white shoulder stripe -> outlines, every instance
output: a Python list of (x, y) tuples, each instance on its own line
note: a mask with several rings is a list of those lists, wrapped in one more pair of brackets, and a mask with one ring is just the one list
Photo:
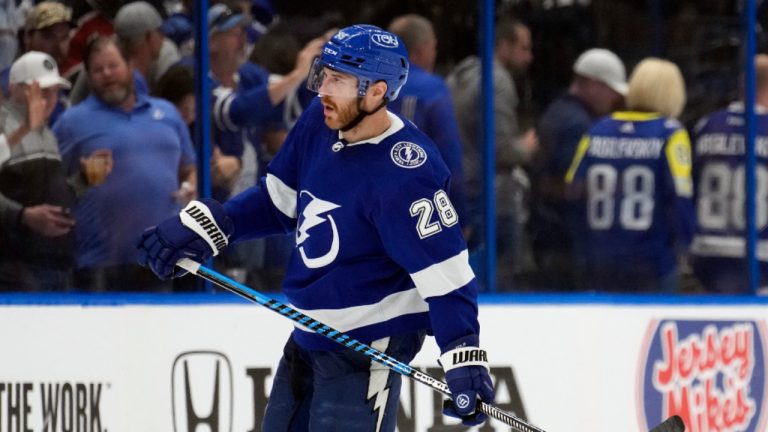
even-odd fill
[[(342, 332), (346, 332), (366, 326), (385, 322), (394, 318), (404, 315), (424, 312), (428, 311), (428, 305), (423, 299), (415, 287), (409, 290), (400, 292), (387, 296), (378, 303), (351, 307), (340, 309), (320, 309), (306, 310), (295, 308), (299, 311)], [(307, 331), (305, 327), (295, 323), (296, 328)]]
[(458, 254), (444, 261), (432, 265), (422, 270), (411, 274), (411, 277), (423, 298), (427, 298), (444, 295), (469, 283), (475, 276), (468, 262), (468, 253), (466, 249)]
[(232, 122), (230, 115), (230, 108), (233, 101), (235, 97), (234, 93), (229, 95), (228, 95), (223, 103), (223, 106), (220, 114), (222, 123), (227, 126), (230, 131), (235, 132), (239, 130), (239, 127)]
[(273, 203), (282, 213), (291, 218), (296, 218), (297, 196), (297, 192), (277, 177), (271, 174), (267, 174), (266, 179), (267, 192)]

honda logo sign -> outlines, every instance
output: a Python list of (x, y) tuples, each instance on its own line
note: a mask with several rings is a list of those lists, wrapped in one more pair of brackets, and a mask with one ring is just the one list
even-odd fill
[(203, 426), (203, 431), (218, 432), (231, 432), (233, 415), (233, 382), (232, 369), (229, 361), (224, 354), (212, 351), (191, 351), (180, 354), (175, 360), (172, 369), (172, 395), (174, 432), (198, 432), (198, 426)]

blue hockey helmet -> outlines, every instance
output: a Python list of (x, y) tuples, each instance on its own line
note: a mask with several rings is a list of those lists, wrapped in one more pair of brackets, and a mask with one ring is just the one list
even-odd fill
[(354, 25), (340, 30), (324, 45), (321, 55), (315, 61), (308, 77), (307, 88), (318, 93), (325, 77), (324, 68), (355, 76), (358, 80), (356, 96), (363, 98), (371, 84), (381, 81), (386, 82), (387, 86), (386, 98), (390, 101), (396, 99), (402, 86), (406, 83), (409, 67), (407, 52), (403, 42), (397, 36), (378, 27), (371, 25)]

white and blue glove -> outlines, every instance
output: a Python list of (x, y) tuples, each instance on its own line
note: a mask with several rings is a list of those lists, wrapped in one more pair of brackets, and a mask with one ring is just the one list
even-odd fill
[(187, 274), (174, 266), (182, 258), (188, 258), (200, 264), (217, 255), (228, 243), (228, 238), (232, 235), (234, 228), (233, 222), (226, 214), (221, 204), (214, 200), (204, 198), (198, 201), (194, 199), (182, 210), (178, 216), (168, 219), (156, 226), (151, 227), (145, 230), (138, 245), (139, 253), (139, 264), (150, 268), (162, 280)]
[(480, 339), (475, 335), (470, 335), (450, 344), (448, 350), (441, 355), (440, 362), (445, 372), (445, 377), (451, 393), (451, 400), (446, 400), (443, 409), (445, 415), (462, 419), (463, 424), (467, 426), (473, 426), (481, 424), (486, 420), (487, 415), (478, 410), (478, 398), (486, 403), (494, 404), (495, 390), (490, 376), (486, 352), (478, 347)]

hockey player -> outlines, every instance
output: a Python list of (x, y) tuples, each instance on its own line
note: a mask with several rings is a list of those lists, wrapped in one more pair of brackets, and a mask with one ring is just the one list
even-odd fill
[[(715, 112), (698, 123), (694, 135), (694, 175), (697, 217), (696, 230), (691, 248), (692, 264), (695, 275), (708, 291), (719, 293), (744, 294), (750, 293), (747, 281), (747, 268), (745, 258), (745, 244), (744, 181), (745, 175), (744, 106), (742, 102), (734, 102), (728, 108)], [(764, 252), (768, 231), (768, 188), (768, 95), (768, 55), (757, 55), (755, 61), (757, 82), (756, 93), (757, 135), (755, 149), (757, 158), (756, 177), (756, 223), (759, 234), (758, 257), (760, 264), (760, 286), (768, 285), (768, 255)]]
[[(296, 243), (282, 288), (294, 307), (402, 361), (410, 362), (419, 350), (427, 333), (435, 336), (454, 403), (446, 406), (445, 413), (462, 419), (466, 425), (481, 424), (487, 416), (476, 411), (477, 398), (492, 404), (494, 391), (484, 351), (480, 350), (476, 279), (468, 263), (468, 256), (456, 213), (446, 193), (451, 178), (434, 144), (420, 130), (386, 110), (387, 102), (396, 98), (408, 75), (407, 52), (397, 36), (370, 25), (356, 25), (340, 30), (325, 44), (308, 77), (308, 87), (319, 94), (298, 121), (258, 185), (225, 202), (223, 206), (212, 200), (194, 201), (177, 216), (145, 231), (140, 244), (141, 263), (150, 267), (161, 279), (184, 274), (173, 266), (182, 256), (203, 262), (229, 243), (295, 230)], [(275, 376), (263, 426), (264, 431), (309, 430), (395, 430), (401, 376), (314, 333), (296, 328), (289, 338)]]
[(642, 61), (631, 74), (626, 102), (630, 111), (616, 112), (595, 124), (580, 142), (572, 164), (566, 175), (570, 193), (583, 207), (584, 239), (582, 252), (586, 261), (586, 281), (588, 288), (599, 291), (624, 291), (633, 292), (674, 291), (679, 284), (678, 255), (687, 251), (693, 228), (693, 217), (690, 140), (685, 129), (676, 118), (682, 111), (685, 101), (684, 81), (677, 66), (665, 60), (650, 58)]

